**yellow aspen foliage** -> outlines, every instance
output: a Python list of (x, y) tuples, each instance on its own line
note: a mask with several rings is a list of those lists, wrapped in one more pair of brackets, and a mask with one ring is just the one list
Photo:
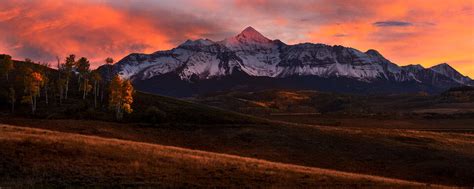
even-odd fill
[(133, 111), (131, 107), (131, 105), (133, 102), (133, 92), (134, 90), (130, 80), (125, 80), (122, 85), (122, 103), (123, 103), (122, 107), (125, 112), (130, 113)]
[(32, 113), (35, 113), (36, 109), (37, 100), (36, 100), (40, 93), (40, 90), (44, 83), (44, 80), (42, 74), (38, 72), (32, 71), (31, 69), (27, 69), (26, 72), (24, 80), (25, 89), (25, 93), (26, 95), (22, 97), (22, 102), (30, 104), (32, 109)]
[(117, 75), (113, 77), (110, 83), (109, 90), (110, 91), (109, 96), (109, 107), (112, 109), (117, 109), (117, 106), (120, 106), (121, 98), (121, 91), (122, 79)]
[(93, 87), (91, 84), (87, 83), (86, 92), (88, 93), (92, 91)]
[(123, 116), (123, 112), (130, 113), (133, 111), (131, 107), (131, 106), (133, 102), (133, 94), (134, 90), (130, 80), (126, 80), (124, 81), (117, 75), (115, 75), (112, 79), (111, 81), (109, 91), (110, 89), (109, 98), (109, 108), (115, 111), (116, 114), (116, 118), (120, 120)]

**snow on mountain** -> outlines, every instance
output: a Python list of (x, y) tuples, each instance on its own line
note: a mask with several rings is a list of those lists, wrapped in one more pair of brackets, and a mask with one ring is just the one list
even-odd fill
[(429, 68), (430, 69), (440, 74), (450, 78), (454, 80), (459, 83), (464, 84), (469, 84), (472, 80), (468, 77), (463, 75), (450, 66), (450, 65), (446, 63), (442, 63)]
[(154, 54), (149, 55), (143, 54), (131, 54), (126, 57), (116, 64), (114, 66), (114, 70), (116, 70), (122, 78), (131, 78), (143, 70), (146, 76), (153, 77), (151, 76), (167, 73), (174, 70), (180, 66), (183, 63), (172, 56), (170, 56), (170, 52), (164, 51), (162, 52), (158, 52)]
[(261, 76), (276, 77), (278, 74), (278, 69), (276, 65), (280, 60), (280, 47), (285, 44), (279, 41), (273, 41), (267, 38), (251, 27), (248, 27), (239, 34), (233, 37), (223, 40), (218, 43), (221, 44), (238, 57), (239, 61), (239, 68), (246, 73), (252, 76)]
[(188, 40), (179, 46), (206, 46), (214, 44), (215, 43), (211, 40), (207, 39), (200, 39), (196, 40)]
[(255, 48), (261, 47), (266, 48), (264, 47), (269, 47), (271, 48), (273, 46), (272, 41), (264, 36), (253, 28), (252, 27), (248, 27), (245, 29), (239, 34), (233, 37), (226, 39), (220, 42), (223, 44), (227, 47), (232, 50), (254, 50), (256, 49), (251, 47), (257, 47)]
[(340, 46), (331, 46), (323, 44), (301, 43), (303, 44), (288, 45), (278, 40), (271, 40), (264, 36), (252, 27), (248, 27), (237, 35), (220, 41), (213, 41), (208, 39), (188, 40), (174, 49), (166, 51), (160, 51), (150, 54), (131, 54), (114, 65), (114, 70), (124, 78), (144, 80), (168, 73), (176, 73), (183, 81), (189, 81), (193, 78), (201, 79), (208, 79), (227, 76), (232, 74), (234, 70), (239, 70), (250, 76), (282, 78), (297, 76), (339, 77), (352, 78), (360, 81), (369, 82), (379, 79), (398, 82), (413, 81), (421, 83), (427, 82), (432, 84), (456, 82), (462, 84), (466, 84), (472, 81), (455, 70), (447, 64), (443, 64), (426, 69), (418, 65), (401, 67), (393, 63), (384, 57), (377, 51), (371, 49), (366, 52), (362, 52), (356, 49)]
[(322, 44), (317, 44), (305, 43), (295, 45), (287, 46), (281, 54), (282, 59), (277, 65), (283, 69), (278, 77), (286, 77), (294, 75), (316, 75), (324, 77), (336, 76), (356, 78), (362, 80), (367, 80), (384, 77), (382, 66), (378, 62), (374, 61), (366, 54), (355, 49), (338, 46), (330, 46)]
[(409, 72), (416, 73), (414, 72), (418, 72), (424, 70), (426, 69), (422, 66), (423, 65), (418, 64), (414, 65), (410, 65), (402, 66), (401, 68)]

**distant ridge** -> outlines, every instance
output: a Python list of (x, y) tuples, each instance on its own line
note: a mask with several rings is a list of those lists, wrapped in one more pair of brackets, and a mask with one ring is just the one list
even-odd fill
[(191, 96), (196, 94), (224, 90), (264, 88), (293, 88), (323, 90), (342, 92), (367, 93), (400, 93), (423, 92), (436, 93), (452, 87), (470, 85), (474, 82), (468, 77), (464, 76), (447, 64), (442, 64), (428, 68), (417, 65), (400, 67), (389, 60), (376, 50), (372, 49), (362, 52), (356, 49), (337, 45), (333, 46), (322, 44), (304, 43), (292, 45), (285, 44), (279, 40), (272, 40), (264, 36), (254, 28), (249, 26), (235, 36), (227, 38), (221, 41), (213, 41), (208, 39), (188, 40), (174, 49), (147, 54), (130, 54), (113, 66), (113, 70), (124, 78), (131, 78), (138, 88), (150, 92), (174, 96)]

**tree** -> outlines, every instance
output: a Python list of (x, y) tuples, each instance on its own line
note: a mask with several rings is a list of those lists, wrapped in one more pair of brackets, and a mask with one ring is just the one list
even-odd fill
[(133, 94), (134, 90), (130, 80), (125, 80), (122, 85), (122, 107), (125, 112), (129, 114), (133, 112), (133, 110), (131, 107), (131, 106), (133, 102)]
[(62, 101), (64, 94), (64, 90), (66, 82), (61, 76), (64, 72), (64, 70), (65, 66), (60, 62), (60, 57), (58, 56), (56, 56), (57, 62), (58, 78), (55, 83), (56, 84), (56, 88), (55, 88), (58, 93), (57, 93), (59, 96), (59, 105), (63, 104), (62, 103)]
[[(76, 68), (79, 74), (79, 79), (78, 77), (79, 85), (79, 86), (80, 91), (82, 87), (83, 93), (83, 99), (85, 99), (86, 95), (91, 89), (92, 88), (89, 84), (88, 81), (89, 83), (90, 64), (86, 57), (81, 57), (76, 63)], [(81, 78), (83, 82), (81, 85)]]
[[(107, 72), (104, 78), (102, 79), (106, 82), (102, 82), (102, 88), (106, 89), (105, 88), (107, 87), (109, 81), (112, 80), (112, 64), (114, 63), (114, 59), (107, 57), (105, 60), (105, 67)], [(104, 96), (105, 90), (102, 90), (102, 92), (100, 94), (100, 102), (103, 102), (104, 98)]]
[(48, 89), (49, 91), (49, 83), (50, 81), (47, 73), (49, 72), (50, 64), (48, 63), (42, 63), (41, 66), (41, 75), (43, 76), (43, 80), (44, 86), (43, 84), (43, 89), (45, 96), (45, 103), (48, 104), (49, 104)]
[(81, 79), (85, 79), (86, 75), (90, 72), (90, 64), (86, 57), (82, 57), (75, 63), (76, 70), (79, 74), (78, 80), (79, 88), (80, 90), (81, 88)]
[(6, 80), (9, 81), (9, 72), (14, 69), (14, 65), (12, 59), (13, 58), (9, 55), (3, 55), (2, 59), (0, 61), (0, 70), (1, 74), (6, 76)]
[(11, 87), (9, 89), (9, 101), (11, 105), (11, 112), (14, 113), (15, 107), (16, 98), (16, 94), (14, 89), (15, 88)]
[(75, 64), (75, 56), (76, 55), (72, 54), (67, 57), (66, 58), (65, 63), (62, 70), (66, 78), (65, 87), (65, 99), (69, 98), (68, 97), (69, 82), (70, 78), (72, 75), (72, 70)]
[(106, 64), (109, 65), (113, 64), (114, 61), (113, 58), (109, 57), (105, 59)]
[(90, 78), (89, 74), (84, 75), (82, 76), (83, 78), (83, 100), (85, 100), (87, 94), (92, 90), (92, 86), (89, 83), (89, 76)]
[(148, 106), (145, 112), (145, 117), (144, 117), (146, 121), (150, 123), (155, 124), (162, 122), (166, 119), (166, 113), (161, 110), (155, 106)]
[(105, 79), (110, 80), (112, 79), (112, 65), (114, 62), (114, 60), (110, 57), (109, 57), (105, 59), (107, 70), (107, 78)]
[(117, 75), (115, 75), (112, 79), (110, 85), (109, 104), (109, 108), (114, 110), (115, 111), (115, 115), (117, 120), (121, 120), (123, 117), (123, 112), (130, 113), (133, 111), (131, 107), (131, 105), (133, 102), (133, 87), (131, 84), (130, 80), (122, 81), (122, 79)]
[(100, 83), (102, 80), (102, 78), (98, 70), (93, 70), (91, 74), (91, 78), (94, 82), (93, 88), (94, 96), (94, 107), (97, 108), (97, 98), (99, 94), (100, 90)]
[(59, 78), (56, 82), (57, 91), (59, 91), (59, 103), (61, 106), (63, 98), (66, 84), (66, 80), (62, 78)]
[(37, 103), (37, 96), (39, 96), (41, 86), (43, 85), (43, 77), (39, 72), (33, 71), (29, 68), (27, 68), (26, 73), (24, 78), (25, 92), (25, 96), (23, 96), (22, 101), (23, 103), (27, 103), (31, 105), (33, 115), (36, 111)]
[(121, 78), (117, 75), (110, 80), (109, 93), (109, 108), (115, 111), (115, 117), (118, 119), (120, 119), (121, 109), (121, 101), (122, 97), (121, 88), (122, 82)]

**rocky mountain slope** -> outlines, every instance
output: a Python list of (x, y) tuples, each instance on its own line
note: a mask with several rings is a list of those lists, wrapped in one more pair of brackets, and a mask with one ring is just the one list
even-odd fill
[[(473, 80), (461, 74), (447, 64), (442, 64), (430, 68), (414, 65), (400, 67), (387, 59), (374, 49), (364, 52), (348, 47), (308, 43), (289, 45), (277, 40), (268, 39), (253, 28), (249, 26), (239, 34), (221, 41), (213, 41), (208, 39), (188, 40), (174, 49), (147, 54), (130, 54), (113, 66), (113, 70), (124, 78), (132, 79), (139, 89), (151, 92), (176, 96), (189, 96), (194, 94), (239, 88), (259, 88), (267, 85), (279, 88), (286, 88), (290, 87), (345, 92), (360, 92), (364, 93), (373, 91), (384, 92), (437, 92), (455, 86), (469, 85)], [(326, 87), (329, 83), (341, 86), (334, 89)], [(258, 83), (264, 86), (252, 86), (252, 83)], [(168, 93), (173, 90), (177, 92)]]

